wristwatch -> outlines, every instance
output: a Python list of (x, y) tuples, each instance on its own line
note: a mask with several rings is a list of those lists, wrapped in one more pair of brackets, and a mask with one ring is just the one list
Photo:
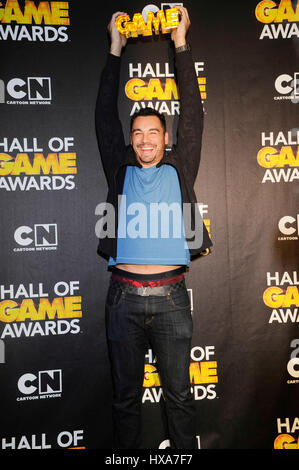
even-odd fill
[(179, 53), (185, 51), (190, 51), (191, 49), (190, 43), (189, 45), (188, 43), (175, 49), (176, 53)]

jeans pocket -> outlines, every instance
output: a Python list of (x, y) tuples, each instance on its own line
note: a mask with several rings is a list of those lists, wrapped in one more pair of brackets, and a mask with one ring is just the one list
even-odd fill
[(121, 288), (113, 286), (110, 286), (108, 290), (106, 301), (106, 305), (110, 307), (115, 307), (119, 305), (124, 295), (123, 296), (123, 292)]
[(168, 293), (168, 297), (171, 303), (175, 308), (182, 309), (190, 308), (190, 299), (188, 293), (186, 289), (181, 289), (177, 290), (171, 290), (169, 294)]

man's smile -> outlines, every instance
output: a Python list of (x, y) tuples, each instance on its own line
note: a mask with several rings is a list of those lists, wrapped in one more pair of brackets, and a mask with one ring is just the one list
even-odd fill
[(144, 145), (138, 145), (138, 149), (140, 149), (142, 151), (150, 151), (154, 150), (155, 147), (154, 146)]

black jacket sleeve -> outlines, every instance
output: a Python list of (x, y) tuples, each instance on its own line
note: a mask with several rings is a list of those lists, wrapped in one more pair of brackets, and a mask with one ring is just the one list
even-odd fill
[(102, 72), (100, 82), (95, 113), (96, 131), (104, 170), (109, 184), (114, 176), (115, 172), (124, 156), (126, 146), (124, 138), (122, 126), (119, 118), (118, 107), (118, 94), (121, 58), (108, 53), (106, 64)]
[(189, 183), (193, 186), (198, 172), (201, 154), (201, 150), (203, 126), (203, 110), (200, 93), (191, 51), (183, 51), (175, 55), (177, 77), (180, 101), (180, 113), (178, 125), (176, 151), (177, 156), (181, 161), (178, 163), (188, 178)]

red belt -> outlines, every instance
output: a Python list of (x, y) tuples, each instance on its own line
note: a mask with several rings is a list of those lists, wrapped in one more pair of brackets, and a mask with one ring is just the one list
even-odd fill
[(139, 281), (128, 278), (112, 273), (111, 278), (122, 283), (132, 285), (138, 287), (143, 287), (141, 286), (150, 287), (155, 287), (169, 285), (180, 281), (184, 279), (184, 273), (181, 274), (175, 277), (165, 279), (149, 281)]

